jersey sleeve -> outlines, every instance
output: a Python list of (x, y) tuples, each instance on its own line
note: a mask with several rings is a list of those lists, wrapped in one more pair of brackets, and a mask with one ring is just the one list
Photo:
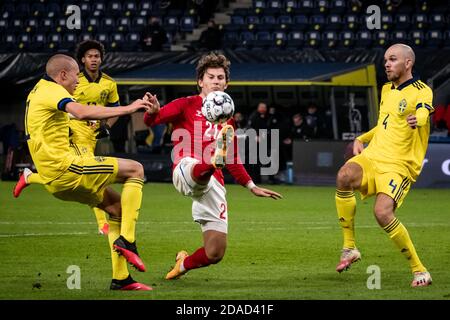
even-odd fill
[(184, 110), (187, 106), (187, 99), (181, 98), (173, 101), (164, 106), (160, 109), (159, 113), (155, 114), (151, 114), (151, 115), (146, 112), (144, 114), (144, 123), (148, 126), (152, 126), (157, 125), (163, 123), (173, 122), (178, 119), (183, 115)]
[(109, 94), (108, 96), (107, 105), (111, 107), (119, 106), (120, 104), (119, 100), (120, 100), (118, 93), (117, 85), (116, 82), (113, 81), (111, 85), (111, 89)]
[(52, 91), (51, 97), (49, 97), (49, 102), (50, 102), (49, 106), (52, 108), (55, 108), (60, 111), (66, 112), (66, 107), (67, 103), (71, 102), (75, 102), (75, 101), (74, 97), (67, 92), (63, 87), (58, 86), (57, 89), (53, 90)]
[(435, 110), (432, 103), (433, 97), (433, 93), (431, 89), (427, 85), (425, 88), (419, 91), (417, 98), (416, 110), (420, 108), (426, 108), (429, 112), (431, 115)]

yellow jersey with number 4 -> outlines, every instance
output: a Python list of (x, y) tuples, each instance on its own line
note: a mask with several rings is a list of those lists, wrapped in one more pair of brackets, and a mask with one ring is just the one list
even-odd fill
[[(89, 107), (104, 106), (119, 106), (119, 99), (116, 82), (110, 77), (100, 71), (98, 78), (93, 81), (86, 72), (81, 72), (79, 75), (79, 83), (74, 94), (76, 101)], [(70, 123), (71, 133), (71, 142), (77, 144), (90, 145), (94, 150), (96, 142), (96, 135), (95, 131), (99, 126), (99, 121), (91, 120), (84, 120), (71, 119)]]
[(372, 138), (368, 146), (363, 152), (369, 158), (375, 160), (377, 172), (397, 172), (415, 182), (420, 172), (427, 148), (430, 129), (429, 117), (425, 125), (413, 129), (408, 124), (406, 119), (408, 115), (415, 114), (416, 110), (420, 108), (427, 108), (431, 114), (434, 110), (432, 105), (433, 95), (432, 90), (424, 83), (415, 77), (396, 87), (390, 82), (384, 85), (382, 89), (378, 122)]

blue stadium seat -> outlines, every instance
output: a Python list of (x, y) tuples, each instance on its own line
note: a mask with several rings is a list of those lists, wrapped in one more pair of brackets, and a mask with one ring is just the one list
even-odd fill
[(17, 48), (20, 50), (28, 50), (31, 42), (31, 38), (30, 34), (19, 34), (17, 38)]
[(100, 42), (104, 44), (107, 49), (110, 43), (110, 38), (107, 33), (101, 32), (100, 32), (95, 35), (95, 39)]
[(305, 33), (306, 43), (308, 46), (313, 47), (319, 47), (321, 44), (321, 36), (320, 32), (316, 31), (309, 31)]
[(356, 33), (356, 39), (355, 46), (362, 48), (368, 48), (372, 46), (373, 44), (373, 36), (371, 32), (367, 30), (362, 30)]
[(338, 31), (342, 29), (343, 25), (343, 21), (342, 20), (341, 15), (336, 14), (332, 14), (327, 17), (326, 30), (334, 31)]
[(255, 25), (253, 24), (258, 24), (260, 23), (260, 19), (259, 16), (253, 15), (249, 15), (245, 17), (245, 20), (248, 25), (252, 24)]
[(191, 32), (195, 29), (196, 25), (195, 18), (191, 16), (182, 16), (180, 22), (180, 31), (183, 32)]
[(0, 12), (1, 18), (6, 18), (4, 19), (12, 18), (14, 14), (15, 10), (14, 2), (10, 0), (8, 1), (4, 1), (0, 6)]
[(293, 18), (293, 23), (292, 28), (296, 30), (305, 30), (309, 25), (309, 21), (307, 16), (305, 15), (295, 15)]
[(126, 17), (120, 17), (117, 22), (117, 26), (116, 24), (117, 30), (114, 31), (123, 32), (127, 32), (130, 30), (131, 24), (130, 18)]
[(381, 19), (381, 26), (382, 30), (390, 30), (394, 24), (394, 20), (391, 14), (382, 14)]
[(340, 45), (340, 47), (347, 48), (352, 48), (355, 44), (355, 36), (353, 32), (351, 31), (341, 31), (339, 35)]
[(54, 51), (60, 48), (59, 47), (59, 46), (62, 40), (62, 37), (60, 33), (51, 33), (47, 35), (47, 46), (46, 46), (48, 51)]
[(79, 42), (88, 40), (92, 40), (96, 38), (95, 37), (94, 34), (85, 32), (79, 35), (78, 40)]
[(330, 1), (324, 0), (316, 0), (316, 4), (313, 11), (316, 14), (327, 14), (329, 11), (331, 7)]
[(125, 40), (123, 44), (122, 45), (122, 49), (125, 51), (133, 52), (139, 50), (140, 46), (140, 37), (139, 33), (133, 32), (132, 32), (125, 35)]
[(298, 8), (298, 4), (296, 0), (285, 0), (284, 3), (285, 12), (287, 13), (296, 14), (296, 9)]
[(45, 33), (37, 33), (32, 36), (32, 41), (30, 45), (30, 51), (35, 52), (40, 52), (46, 49), (47, 39)]
[(107, 10), (107, 6), (104, 2), (96, 0), (92, 5), (92, 11), (97, 11), (95, 10), (101, 11), (105, 11)]
[(30, 16), (35, 17), (39, 17), (44, 16), (44, 15), (46, 12), (46, 7), (44, 3), (42, 2), (35, 2), (31, 4), (30, 11)]
[[(67, 30), (67, 20), (64, 18), (57, 18), (55, 22), (55, 30), (51, 30), (54, 31), (58, 32), (62, 32), (66, 30)], [(83, 19), (81, 19), (81, 23), (83, 23)]]
[(347, 10), (347, 5), (345, 0), (334, 0), (332, 1), (331, 2), (331, 12), (337, 14), (342, 14), (346, 12)]
[(353, 14), (349, 14), (344, 16), (344, 20), (345, 28), (350, 30), (353, 31), (358, 30), (360, 26), (360, 19), (358, 15)]
[(256, 32), (254, 40), (250, 41), (250, 45), (255, 49), (266, 49), (272, 46), (273, 42), (271, 34), (269, 31), (258, 31), (260, 32)]
[(404, 29), (409, 29), (410, 25), (410, 20), (409, 15), (404, 13), (400, 13), (395, 16), (395, 28), (397, 29), (406, 30)]
[[(89, 2), (84, 1), (84, 2), (79, 3), (78, 5), (80, 8), (81, 12), (81, 16), (83, 17), (89, 16), (91, 12), (91, 6)], [(67, 6), (67, 5), (63, 7), (65, 13)], [(72, 4), (69, 0), (69, 3), (67, 4)]]
[(5, 50), (7, 52), (15, 51), (16, 49), (16, 35), (11, 33), (7, 33), (2, 40), (4, 44), (4, 46), (2, 46)]
[(123, 3), (123, 5), (122, 10), (124, 15), (127, 17), (135, 16), (135, 15), (138, 10), (138, 6), (136, 2), (134, 1), (128, 0)]
[(409, 33), (409, 37), (411, 41), (416, 47), (420, 47), (425, 45), (425, 36), (423, 31), (421, 30), (411, 30)]
[(117, 17), (122, 15), (122, 6), (121, 1), (115, 0), (113, 1), (108, 2), (107, 11), (105, 15), (108, 16)]
[(88, 19), (87, 20), (86, 25), (83, 27), (87, 28), (87, 31), (90, 32), (95, 32), (99, 29), (100, 25), (100, 23), (98, 19), (96, 18), (90, 18)]
[(379, 31), (375, 33), (375, 45), (381, 47), (387, 47), (391, 43), (389, 35), (390, 34), (386, 31)]
[(108, 44), (111, 51), (118, 51), (122, 50), (123, 46), (123, 45), (125, 42), (125, 37), (123, 33), (122, 33), (116, 32), (118, 33), (114, 33), (110, 34), (110, 43)]
[(414, 14), (412, 18), (412, 28), (415, 29), (423, 29), (427, 28), (428, 24), (428, 16), (425, 14)]
[(309, 14), (313, 12), (314, 8), (314, 1), (312, 0), (298, 0), (298, 5), (297, 10), (299, 10), (303, 13), (305, 14)]
[(30, 16), (30, 7), (29, 3), (28, 3), (24, 1), (17, 3), (16, 7), (15, 5), (14, 16), (16, 18), (26, 18)]
[(245, 17), (240, 15), (232, 15), (230, 18), (230, 25), (234, 25), (243, 26), (246, 24), (245, 21)]
[(436, 13), (435, 14), (431, 14), (430, 19), (430, 24), (429, 28), (433, 30), (437, 30), (442, 29), (445, 25), (445, 18), (444, 14)]
[(30, 33), (31, 33), (35, 32), (38, 28), (38, 20), (34, 18), (30, 19), (27, 19), (26, 22), (25, 28), (25, 32)]
[(238, 32), (232, 31), (225, 31), (224, 35), (223, 42), (224, 47), (233, 49), (240, 43), (239, 34)]
[(244, 31), (242, 32), (241, 32), (239, 37), (240, 41), (239, 46), (237, 47), (246, 48), (250, 48), (251, 46), (252, 41), (256, 40), (255, 39), (255, 36), (253, 32), (249, 31)]
[(178, 18), (174, 16), (166, 16), (164, 19), (163, 27), (164, 25), (164, 27), (168, 33), (175, 33), (178, 31), (179, 27), (179, 25)]
[(153, 7), (152, 2), (153, 1), (147, 0), (145, 1), (139, 1), (139, 10), (151, 11)]
[(145, 28), (147, 25), (147, 18), (138, 16), (133, 18), (131, 24), (133, 31), (140, 32), (142, 32)]
[(49, 18), (45, 18), (40, 21), (40, 26), (39, 28), (41, 32), (47, 32), (51, 31), (55, 29), (55, 25), (53, 19)]
[(425, 42), (427, 47), (439, 47), (443, 44), (444, 38), (444, 34), (439, 30), (429, 30), (426, 34), (426, 40)]
[(310, 19), (310, 23), (313, 29), (313, 30), (318, 31), (323, 29), (323, 28), (326, 23), (326, 19), (324, 15), (312, 15)]
[(276, 16), (282, 14), (283, 14), (283, 5), (281, 0), (271, 0), (273, 1), (268, 1), (268, 2), (265, 9), (264, 8), (264, 13), (268, 15), (272, 15)]
[(54, 1), (48, 3), (45, 9), (45, 12), (44, 17), (49, 18), (54, 18), (60, 15), (63, 10), (59, 3)]
[(292, 31), (288, 33), (287, 47), (285, 48), (290, 49), (298, 49), (303, 47), (304, 43), (304, 36), (303, 32), (299, 31)]
[(59, 45), (59, 49), (70, 51), (71, 51), (75, 48), (77, 41), (77, 34), (73, 32), (68, 32), (63, 35)]
[(101, 24), (101, 30), (104, 32), (112, 32), (116, 30), (116, 20), (111, 17), (106, 17), (102, 19)]
[(4, 34), (8, 29), (8, 19), (2, 18), (0, 18), (0, 34)]
[(256, 9), (258, 9), (256, 8), (262, 9), (266, 8), (266, 1), (262, 0), (253, 0), (252, 7)]
[(11, 29), (9, 30), (15, 33), (18, 33), (22, 31), (23, 31), (24, 27), (23, 22), (23, 20), (18, 18), (14, 18), (11, 23), (9, 28)]
[(408, 36), (407, 32), (403, 30), (399, 30), (397, 31), (393, 31), (391, 37), (392, 35), (392, 41), (395, 43), (401, 42), (402, 43), (407, 43), (409, 39)]
[(324, 31), (322, 35), (322, 46), (328, 48), (334, 48), (338, 45), (339, 41), (338, 34), (334, 31)]
[(275, 17), (274, 16), (264, 15), (261, 18), (260, 23), (258, 27), (258, 30), (262, 30), (272, 31), (277, 25), (277, 21)]

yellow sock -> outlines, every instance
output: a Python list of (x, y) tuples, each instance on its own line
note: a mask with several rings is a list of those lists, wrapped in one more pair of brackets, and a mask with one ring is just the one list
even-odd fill
[(31, 173), (26, 179), (27, 183), (30, 184), (44, 184), (44, 182), (41, 177), (38, 173)]
[(122, 280), (128, 278), (129, 272), (127, 266), (127, 262), (125, 258), (113, 250), (113, 243), (120, 235), (121, 224), (120, 220), (116, 220), (115, 218), (110, 217), (109, 221), (109, 231), (108, 236), (109, 244), (111, 249), (112, 271), (112, 279)]
[(339, 223), (342, 229), (344, 242), (343, 245), (344, 248), (355, 248), (355, 239), (354, 222), (354, 218), (356, 211), (356, 199), (353, 191), (346, 191), (336, 190), (335, 199), (337, 212), (339, 219)]
[(382, 228), (386, 231), (405, 257), (409, 261), (412, 272), (422, 272), (427, 271), (421, 262), (417, 254), (408, 232), (401, 222), (395, 217), (390, 223)]
[(136, 178), (130, 178), (125, 182), (121, 196), (122, 216), (121, 232), (120, 233), (125, 239), (132, 243), (135, 241), (135, 228), (142, 200), (142, 194), (143, 180)]
[(95, 214), (99, 229), (103, 228), (104, 224), (107, 223), (106, 212), (103, 210), (99, 208), (95, 207), (93, 207), (94, 214)]

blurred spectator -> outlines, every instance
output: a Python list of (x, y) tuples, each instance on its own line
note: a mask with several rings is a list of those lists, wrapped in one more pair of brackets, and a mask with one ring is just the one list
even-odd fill
[(202, 32), (200, 37), (199, 40), (199, 46), (200, 48), (204, 48), (210, 50), (218, 50), (222, 48), (222, 37), (223, 37), (222, 33), (218, 28), (216, 25), (214, 20), (210, 19), (208, 22), (208, 26), (207, 29)]
[(436, 135), (436, 133), (441, 133), (445, 132), (446, 134), (450, 136), (450, 107), (443, 105), (439, 105), (435, 107), (435, 111), (433, 115), (433, 134)]
[(325, 123), (324, 119), (323, 118), (320, 114), (318, 110), (318, 106), (311, 102), (308, 106), (306, 116), (305, 114), (304, 120), (308, 126), (311, 130), (309, 134), (309, 137), (314, 138), (320, 138), (324, 137), (324, 133), (326, 132)]
[(268, 113), (267, 104), (261, 101), (258, 105), (256, 110), (250, 115), (248, 123), (248, 127), (254, 129), (256, 132), (256, 142), (250, 141), (248, 143), (257, 143), (258, 157), (256, 164), (249, 164), (248, 169), (249, 173), (255, 183), (261, 183), (261, 163), (259, 158), (260, 142), (266, 143), (267, 139), (268, 123)]
[(311, 137), (312, 130), (306, 123), (303, 118), (303, 116), (299, 113), (297, 113), (292, 116), (292, 126), (290, 127), (290, 131), (287, 137), (283, 139), (283, 147), (285, 150), (287, 161), (292, 161), (293, 140), (297, 139), (306, 140)]
[[(279, 167), (278, 168), (280, 173), (285, 171), (286, 169), (287, 156), (285, 148), (282, 147), (282, 142), (288, 135), (288, 131), (287, 129), (289, 126), (285, 121), (284, 115), (280, 113), (275, 106), (270, 106), (268, 112), (269, 142), (269, 146), (271, 151), (270, 155), (272, 159), (277, 158), (279, 163)], [(272, 137), (269, 136), (274, 132), (271, 130), (278, 130), (278, 141), (276, 141), (276, 145), (271, 145), (272, 141)], [(270, 176), (269, 179), (272, 183), (279, 183), (280, 179), (278, 178), (284, 175), (278, 175), (274, 176)]]
[(164, 45), (168, 40), (167, 33), (161, 25), (159, 17), (150, 17), (149, 25), (145, 28), (142, 34), (141, 38), (143, 42), (143, 51), (162, 51)]
[(238, 129), (245, 129), (246, 127), (246, 121), (244, 115), (240, 112), (236, 112), (233, 117), (236, 125), (237, 130)]

